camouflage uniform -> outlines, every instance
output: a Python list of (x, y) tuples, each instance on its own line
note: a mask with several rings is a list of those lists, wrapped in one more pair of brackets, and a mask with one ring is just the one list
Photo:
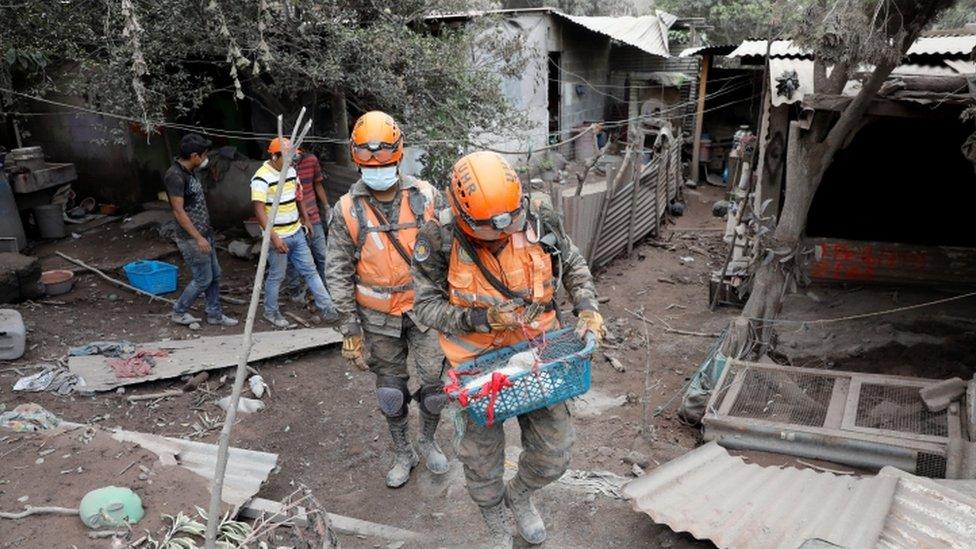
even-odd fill
[[(442, 384), (443, 355), (437, 341), (436, 332), (417, 321), (414, 311), (408, 311), (402, 316), (388, 314), (360, 306), (356, 300), (356, 269), (359, 258), (358, 243), (353, 241), (345, 220), (337, 206), (330, 225), (327, 251), (326, 278), (336, 309), (340, 316), (340, 330), (345, 336), (363, 335), (365, 361), (376, 378), (378, 394), (381, 386), (397, 385), (405, 390), (410, 376), (408, 364), (412, 364), (420, 381), (421, 388), (413, 396), (420, 402), (424, 395), (441, 394)], [(357, 181), (348, 192), (356, 200), (363, 196), (390, 219), (398, 219), (400, 215), (401, 197), (399, 192), (391, 203), (379, 202), (361, 180)], [(404, 402), (401, 417), (392, 418), (383, 410), (391, 424), (391, 431), (400, 430), (393, 433), (395, 445), (401, 446), (406, 430), (407, 416)], [(440, 408), (428, 411), (421, 401), (421, 414), (425, 429), (429, 428), (431, 438), (439, 417)], [(401, 189), (413, 187), (415, 179), (402, 176), (399, 183)], [(435, 210), (445, 206), (441, 192), (434, 192)]]
[[(415, 293), (414, 312), (421, 322), (447, 334), (474, 332), (469, 310), (449, 303), (447, 273), (453, 241), (452, 222), (448, 212), (441, 212), (438, 220), (428, 222), (420, 229), (412, 265)], [(575, 434), (566, 402), (519, 416), (523, 451), (519, 460), (517, 479), (530, 490), (538, 489), (558, 479), (568, 468)], [(501, 503), (505, 490), (503, 481), (505, 440), (502, 423), (483, 428), (467, 419), (465, 432), (458, 449), (459, 457), (463, 464), (469, 493), (474, 501), (484, 509)], [(561, 273), (561, 283), (569, 292), (576, 310), (597, 310), (597, 299), (592, 277), (584, 258), (563, 229), (558, 214), (544, 201), (533, 208), (535, 214), (542, 222), (541, 236), (553, 234), (558, 252), (552, 256), (555, 273)], [(534, 223), (535, 219), (530, 215), (529, 222)]]

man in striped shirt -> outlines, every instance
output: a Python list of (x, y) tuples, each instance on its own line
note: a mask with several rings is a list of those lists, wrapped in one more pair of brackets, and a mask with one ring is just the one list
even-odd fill
[(283, 149), (292, 145), (286, 140), (282, 141), (276, 138), (269, 145), (270, 158), (257, 171), (251, 181), (251, 196), (256, 216), (261, 226), (267, 231), (270, 226), (272, 249), (268, 258), (268, 266), (264, 302), (264, 317), (276, 327), (283, 328), (291, 327), (291, 323), (283, 317), (279, 310), (278, 303), (279, 292), (289, 263), (305, 281), (314, 298), (314, 302), (326, 322), (334, 322), (339, 318), (330, 297), (316, 268), (305, 234), (311, 231), (311, 225), (302, 203), (302, 190), (294, 168), (290, 166), (286, 176), (277, 213), (273, 220), (269, 219), (283, 164)]

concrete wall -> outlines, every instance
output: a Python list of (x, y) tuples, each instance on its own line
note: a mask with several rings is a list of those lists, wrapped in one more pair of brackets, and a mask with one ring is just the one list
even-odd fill
[[(475, 136), (479, 142), (489, 144), (496, 149), (513, 151), (544, 146), (547, 142), (548, 124), (547, 93), (548, 61), (548, 53), (554, 45), (553, 18), (547, 13), (526, 13), (505, 19), (502, 23), (505, 33), (523, 36), (527, 64), (522, 74), (515, 78), (503, 78), (500, 86), (505, 96), (517, 110), (521, 111), (529, 126), (521, 135), (510, 138), (485, 134)], [(524, 160), (524, 155), (508, 155), (512, 161)]]
[[(573, 135), (573, 129), (585, 123), (603, 120), (609, 95), (618, 95), (622, 90), (606, 88), (609, 80), (611, 43), (609, 38), (585, 29), (574, 24), (562, 22), (559, 27), (559, 41), (557, 46), (561, 52), (561, 68), (560, 141), (567, 139)], [(571, 144), (561, 148), (562, 154), (569, 154), (572, 149)]]
[[(48, 161), (75, 163), (79, 179), (71, 185), (79, 197), (93, 196), (101, 202), (115, 203), (124, 209), (131, 210), (143, 202), (152, 199), (162, 187), (161, 178), (170, 161), (164, 132), (148, 137), (130, 124), (94, 115), (55, 107), (45, 116), (30, 117), (22, 126), (28, 133), (23, 140), (24, 146), (42, 146)], [(71, 98), (53, 97), (67, 103)]]

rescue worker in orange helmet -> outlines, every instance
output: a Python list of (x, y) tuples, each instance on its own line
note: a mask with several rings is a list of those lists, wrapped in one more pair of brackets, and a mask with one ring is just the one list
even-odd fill
[[(435, 441), (435, 433), (446, 398), (441, 380), (443, 358), (437, 344), (435, 332), (418, 321), (413, 311), (414, 293), (409, 265), (419, 227), (434, 216), (435, 211), (446, 206), (442, 194), (429, 183), (399, 173), (398, 168), (403, 155), (403, 135), (394, 118), (382, 112), (372, 110), (357, 120), (351, 134), (351, 156), (360, 169), (361, 177), (339, 201), (331, 223), (327, 252), (326, 280), (340, 318), (340, 329), (344, 336), (342, 354), (354, 366), (375, 373), (378, 406), (388, 423), (395, 449), (394, 463), (385, 480), (391, 489), (405, 485), (419, 460), (408, 433), (408, 404), (412, 398), (418, 401), (421, 429), (417, 445), (428, 469), (435, 474), (446, 473), (450, 465)], [(408, 388), (410, 362), (419, 376), (419, 389), (412, 393)]]
[[(584, 339), (588, 332), (602, 340), (604, 330), (591, 273), (584, 259), (564, 231), (560, 218), (545, 200), (530, 200), (523, 195), (520, 180), (505, 158), (492, 152), (478, 152), (462, 157), (454, 166), (447, 194), (451, 206), (421, 228), (415, 247), (412, 265), (416, 294), (414, 310), (419, 320), (439, 331), (440, 344), (451, 367), (559, 327), (556, 294), (560, 283), (568, 291), (578, 317), (575, 334)], [(542, 543), (547, 536), (544, 524), (530, 497), (533, 492), (558, 479), (567, 469), (575, 434), (565, 402), (518, 416), (523, 447), (516, 476), (506, 485), (503, 481), (505, 458), (505, 437), (502, 423), (482, 427), (467, 417), (457, 454), (463, 465), (469, 494), (482, 511), (494, 547), (510, 547), (514, 538), (508, 528), (510, 509), (519, 533), (530, 544)]]

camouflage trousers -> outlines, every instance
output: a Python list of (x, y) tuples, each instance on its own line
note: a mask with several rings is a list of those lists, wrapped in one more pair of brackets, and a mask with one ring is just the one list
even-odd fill
[(364, 335), (364, 345), (365, 357), (370, 370), (376, 376), (378, 382), (380, 376), (396, 377), (407, 380), (410, 378), (410, 369), (415, 371), (421, 385), (440, 385), (443, 367), (443, 355), (438, 342), (436, 331), (431, 329), (424, 333), (405, 315), (402, 322), (402, 330), (400, 338), (366, 331)]
[[(523, 450), (519, 458), (517, 475), (530, 489), (539, 489), (555, 481), (563, 475), (568, 467), (575, 438), (575, 432), (566, 402), (518, 416)], [(504, 494), (505, 436), (502, 422), (487, 427), (476, 424), (465, 414), (466, 422), (464, 434), (458, 447), (458, 456), (463, 465), (469, 494), (476, 504), (482, 507), (489, 507), (500, 503)]]

